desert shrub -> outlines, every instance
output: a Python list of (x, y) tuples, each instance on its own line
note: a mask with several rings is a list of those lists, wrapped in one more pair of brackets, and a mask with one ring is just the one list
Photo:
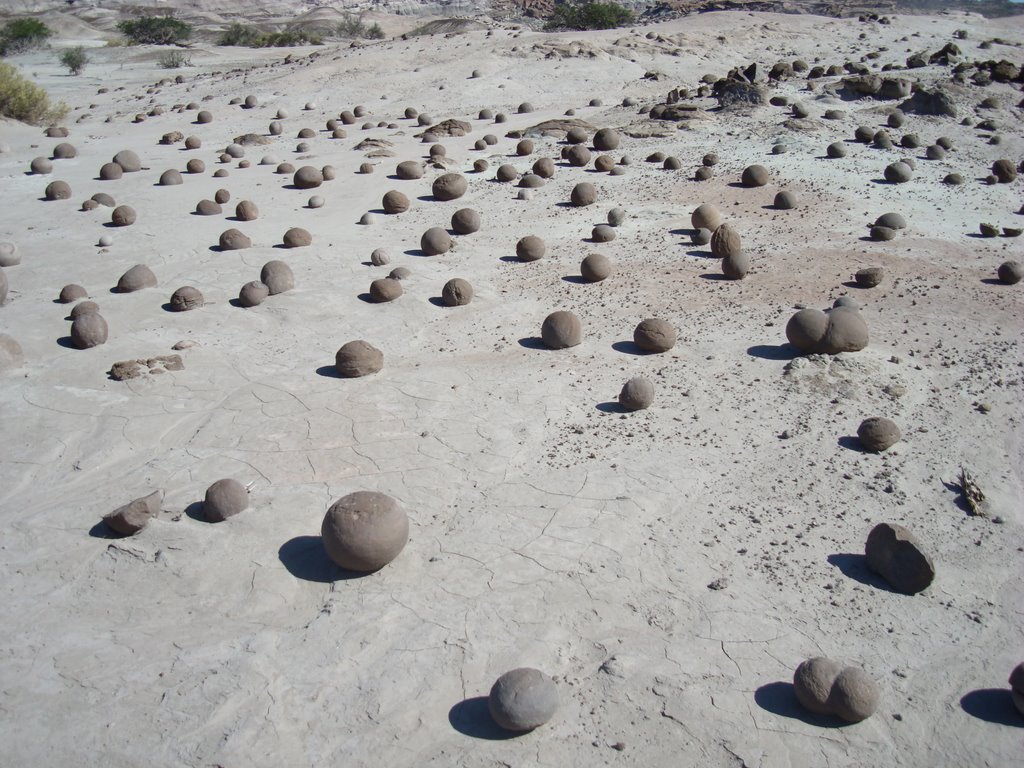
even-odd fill
[(189, 54), (179, 50), (174, 50), (161, 53), (158, 59), (159, 66), (165, 69), (174, 69), (189, 66), (191, 65), (191, 58)]
[(367, 28), (363, 36), (368, 39), (384, 39), (385, 33), (378, 23), (375, 22)]
[(377, 22), (368, 26), (362, 21), (362, 17), (351, 14), (346, 14), (343, 19), (338, 25), (336, 29), (336, 33), (339, 37), (348, 39), (353, 38), (378, 39), (382, 39), (386, 36), (383, 30)]
[(67, 107), (62, 104), (55, 106), (50, 103), (49, 97), (45, 90), (26, 79), (11, 64), (0, 62), (0, 115), (35, 125), (56, 122), (63, 118), (67, 112)]
[(227, 29), (222, 32), (217, 41), (217, 45), (224, 46), (259, 47), (259, 41), (265, 36), (258, 29), (238, 23), (232, 23)]
[(583, 30), (594, 29), (609, 29), (623, 26), (633, 23), (634, 17), (632, 12), (614, 2), (578, 2), (574, 1), (556, 5), (554, 12), (546, 25), (548, 30), (569, 29)]
[(46, 25), (36, 19), (17, 19), (6, 24), (0, 31), (0, 55), (16, 54), (30, 49), (42, 46), (53, 33)]
[(287, 47), (310, 44), (315, 45), (322, 45), (322, 38), (319, 34), (298, 30), (288, 30), (277, 32), (265, 33), (256, 28), (233, 22), (221, 35), (218, 39), (218, 45), (225, 46), (239, 46), (256, 48), (269, 47)]
[(62, 51), (59, 57), (60, 63), (68, 69), (71, 75), (79, 75), (84, 69), (89, 60), (83, 46), (76, 46)]
[(184, 42), (190, 38), (193, 30), (191, 25), (170, 17), (162, 17), (144, 16), (137, 19), (120, 22), (117, 26), (120, 32), (126, 36), (132, 43), (139, 44), (172, 45)]

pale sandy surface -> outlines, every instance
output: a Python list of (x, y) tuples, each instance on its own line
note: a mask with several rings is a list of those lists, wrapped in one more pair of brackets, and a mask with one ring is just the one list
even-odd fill
[[(911, 116), (904, 131), (951, 138), (956, 149), (943, 162), (920, 160), (911, 184), (876, 184), (886, 163), (910, 152), (850, 144), (847, 159), (823, 160), (825, 146), (864, 125), (883, 126), (890, 102), (817, 100), (797, 78), (777, 90), (810, 106), (807, 130), (790, 130), (785, 108), (711, 116), (661, 138), (625, 139), (619, 151), (635, 161), (620, 178), (564, 166), (529, 202), (492, 178), (496, 165), (559, 155), (559, 141), (541, 137), (531, 158), (515, 158), (505, 133), (575, 109), (591, 125), (623, 127), (642, 120), (623, 97), (655, 104), (669, 89), (740, 64), (798, 58), (839, 64), (885, 45), (880, 64), (939, 47), (964, 27), (968, 57), (1021, 59), (1020, 47), (976, 48), (982, 38), (1024, 39), (1019, 20), (908, 17), (889, 27), (803, 16), (710, 14), (641, 30), (580, 34), (583, 56), (545, 55), (570, 37), (499, 31), (370, 46), (268, 51), (197, 49), (183, 84), (145, 90), (163, 76), (153, 49), (97, 49), (83, 77), (65, 78), (50, 53), (16, 60), (74, 109), (67, 121), (78, 158), (56, 161), (51, 177), (25, 175), (30, 160), (61, 141), (14, 123), (0, 127), (10, 152), (0, 156), (0, 239), (18, 243), (23, 264), (6, 269), (12, 294), (0, 311), (0, 330), (21, 341), (26, 364), (0, 375), (0, 763), (7, 765), (440, 766), (1011, 766), (1019, 761), (1024, 722), (999, 695), (964, 695), (1000, 687), (1024, 654), (1021, 287), (990, 283), (999, 262), (1022, 256), (1022, 239), (975, 239), (979, 221), (1021, 227), (1022, 184), (983, 185), (993, 159), (1024, 155), (1017, 91), (1006, 85), (977, 89), (960, 102), (961, 115), (998, 120), (1003, 144), (953, 120)], [(375, 575), (348, 579), (328, 564), (317, 534), (330, 502), (362, 488), (396, 496), (411, 515), (411, 541), (398, 559)], [(858, 726), (834, 727), (801, 715), (785, 685), (799, 661), (820, 654), (863, 666), (883, 689), (879, 712)], [(535, 665), (557, 678), (562, 704), (555, 721), (520, 739), (495, 740), (475, 701), (505, 669)], [(442, 140), (458, 171), (482, 156), (492, 164), (457, 202), (433, 201), (429, 182), (389, 179), (397, 161), (426, 156), (413, 121), (399, 118), (406, 106), (473, 122), (470, 136)], [(791, 361), (783, 328), (796, 303), (825, 307), (845, 292), (862, 302), (872, 344), (859, 354)], [(858, 564), (868, 530), (883, 520), (908, 525), (935, 559), (936, 582), (914, 598), (886, 591)], [(743, 282), (718, 281), (719, 263), (689, 245), (690, 210), (712, 201), (740, 231), (755, 267)], [(110, 325), (110, 342), (87, 352), (65, 347), (67, 307), (52, 302), (69, 282), (84, 284)], [(161, 517), (132, 539), (108, 540), (96, 525), (105, 512), (157, 488), (166, 491)], [(481, 211), (484, 227), (443, 257), (419, 255), (419, 235), (466, 205)], [(204, 523), (196, 501), (221, 476), (252, 484), (251, 509), (221, 525)], [(229, 303), (268, 259), (288, 261), (297, 288), (246, 311)], [(385, 351), (384, 371), (357, 381), (330, 376), (336, 348), (361, 337)], [(534, 347), (545, 314), (571, 308), (584, 322), (584, 343), (560, 353)], [(166, 354), (183, 339), (185, 370), (118, 383), (107, 378), (112, 362)], [(654, 315), (677, 326), (680, 342), (667, 355), (635, 356), (627, 343), (637, 322)], [(283, 137), (247, 150), (248, 170), (215, 161), (234, 135), (265, 132), (278, 108), (290, 111)], [(300, 165), (335, 165), (339, 178), (307, 193), (258, 162), (267, 153)], [(896, 419), (905, 439), (883, 456), (857, 451), (856, 425), (872, 414)], [(989, 517), (968, 517), (948, 487), (964, 463), (989, 495)], [(623, 415), (612, 404), (623, 382), (636, 374), (656, 381), (656, 402), (648, 411)], [(400, 129), (348, 127), (348, 139), (330, 140), (324, 121), (358, 104)], [(398, 302), (369, 305), (359, 295), (395, 265), (413, 271)], [(109, 209), (79, 212), (80, 202), (101, 190), (139, 211), (134, 227), (108, 229)], [(95, 180), (100, 165), (123, 147), (138, 151), (147, 170), (110, 183)], [(601, 285), (573, 282), (581, 257), (596, 249), (615, 261), (617, 272)], [(888, 210), (905, 214), (910, 228), (890, 243), (865, 242), (866, 225)], [(472, 305), (450, 310), (429, 301), (456, 275), (477, 289)], [(132, 295), (109, 291), (134, 263), (149, 264), (160, 285)], [(365, 156), (351, 147), (368, 136), (395, 142), (372, 176), (354, 174)], [(585, 239), (615, 204), (630, 212), (614, 243), (595, 245)], [(390, 188), (410, 195), (411, 211), (357, 225)], [(199, 287), (208, 305), (179, 315), (161, 308), (178, 286)], [(515, 240), (529, 233), (547, 240), (548, 257), (531, 265), (513, 261)], [(154, 186), (161, 172), (201, 157), (208, 171), (175, 187)], [(233, 196), (222, 217), (191, 216), (196, 202), (225, 187)], [(884, 265), (884, 284), (867, 292), (843, 285), (858, 267)], [(219, 233), (234, 225), (253, 237), (253, 249), (214, 253)], [(559, 206), (582, 179), (599, 187), (599, 203), (583, 209)], [(753, 161), (771, 170), (771, 184), (758, 190), (732, 186)], [(197, 152), (156, 143), (172, 129), (203, 138)], [(313, 233), (311, 248), (273, 248), (292, 225)], [(255, 200), (262, 216), (245, 224), (227, 220), (237, 200)], [(721, 155), (713, 181), (690, 180), (706, 151)], [(193, 100), (215, 115), (207, 126), (170, 108)], [(70, 182), (71, 200), (40, 202), (50, 179)], [(656, 149), (684, 160), (676, 173), (642, 161)], [(800, 195), (797, 211), (771, 209), (778, 188)], [(510, 114), (504, 126), (474, 119), (484, 106)], [(297, 131), (317, 128), (309, 154), (296, 155)], [(366, 265), (377, 246), (393, 254), (386, 269)], [(984, 95), (1002, 96), (1004, 109), (974, 112)], [(949, 75), (938, 66), (911, 73), (927, 83)], [(247, 111), (227, 101), (252, 93), (263, 105)], [(168, 112), (135, 125), (130, 118), (157, 104)], [(471, 148), (488, 131), (501, 139), (485, 153)], [(960, 188), (939, 183), (953, 169), (968, 179)], [(846, 120), (821, 120), (825, 108), (845, 109)], [(311, 193), (326, 197), (323, 209), (304, 208)]]

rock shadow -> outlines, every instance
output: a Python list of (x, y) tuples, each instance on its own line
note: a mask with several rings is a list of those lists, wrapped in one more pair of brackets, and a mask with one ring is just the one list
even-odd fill
[(466, 699), (456, 704), (449, 710), (448, 719), (453, 729), (469, 737), (486, 740), (505, 740), (514, 738), (521, 735), (501, 728), (494, 720), (489, 711), (487, 697), (481, 696)]
[(632, 341), (617, 341), (611, 345), (613, 350), (622, 353), (637, 356), (645, 356), (649, 354), (658, 354), (656, 353), (650, 353), (644, 350)]
[(527, 349), (548, 351), (549, 349), (544, 343), (541, 337), (532, 336), (530, 337), (524, 337), (518, 340), (519, 345)]
[(117, 539), (126, 538), (126, 536), (114, 531), (105, 521), (101, 520), (91, 527), (88, 533), (90, 537), (104, 539)]
[(964, 695), (959, 702), (962, 709), (971, 716), (990, 723), (1019, 728), (1024, 728), (1024, 717), (1016, 708), (1009, 688), (988, 688), (974, 690)]
[(847, 435), (838, 438), (837, 443), (840, 447), (859, 453), (868, 453), (857, 436)]
[(754, 693), (754, 700), (761, 709), (780, 716), (799, 720), (810, 725), (823, 728), (839, 728), (849, 724), (837, 717), (813, 713), (807, 710), (801, 705), (796, 697), (794, 687), (792, 683), (780, 681), (760, 686)]
[(890, 586), (883, 578), (868, 569), (866, 555), (854, 553), (836, 553), (828, 556), (827, 561), (839, 570), (846, 577), (865, 585), (894, 594), (902, 594)]
[(800, 349), (789, 343), (778, 345), (756, 345), (749, 347), (746, 351), (748, 355), (762, 359), (775, 360), (792, 360), (801, 355)]
[(364, 575), (340, 567), (332, 561), (325, 550), (321, 536), (306, 535), (293, 538), (286, 542), (279, 548), (278, 557), (287, 570), (296, 578), (317, 583), (329, 583), (358, 578)]
[(625, 414), (630, 412), (617, 401), (607, 401), (599, 403), (595, 406), (597, 410), (601, 411), (602, 413), (617, 414)]

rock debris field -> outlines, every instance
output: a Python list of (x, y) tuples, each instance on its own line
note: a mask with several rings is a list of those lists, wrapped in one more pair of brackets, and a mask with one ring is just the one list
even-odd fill
[(164, 72), (153, 49), (95, 48), (86, 74), (70, 79), (43, 53), (18, 57), (17, 64), (72, 109), (59, 127), (0, 124), (0, 426), (0, 575), (0, 739), (11, 765), (672, 766), (1007, 766), (1019, 759), (1024, 707), (1024, 487), (1021, 419), (1024, 228), (1023, 22), (961, 14), (841, 19), (723, 11), (638, 28), (549, 35), (504, 25), (458, 34), (284, 50), (195, 47), (190, 68)]

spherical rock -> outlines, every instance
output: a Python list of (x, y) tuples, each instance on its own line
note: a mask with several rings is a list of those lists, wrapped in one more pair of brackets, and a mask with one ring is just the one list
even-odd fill
[(574, 206), (581, 207), (587, 206), (593, 204), (597, 199), (597, 190), (595, 186), (588, 182), (582, 182), (575, 185), (571, 192), (571, 201)]
[(829, 698), (835, 681), (843, 669), (839, 663), (828, 658), (822, 657), (815, 657), (802, 662), (795, 671), (793, 680), (794, 692), (797, 699), (804, 708), (816, 714), (832, 714), (832, 708), (829, 702)]
[(727, 223), (723, 223), (714, 230), (710, 241), (710, 245), (712, 253), (716, 258), (723, 259), (740, 254), (742, 250), (740, 234), (734, 228)]
[(312, 241), (312, 237), (310, 232), (303, 228), (297, 227), (292, 227), (287, 230), (283, 237), (283, 245), (287, 248), (292, 248), (305, 247), (311, 245)]
[(219, 246), (221, 250), (226, 251), (246, 249), (251, 247), (252, 243), (250, 238), (239, 230), (234, 227), (223, 232), (219, 238)]
[(196, 123), (204, 124), (212, 122), (213, 118), (212, 113), (208, 111), (204, 110), (197, 113)]
[(553, 160), (547, 157), (540, 158), (533, 163), (532, 170), (534, 174), (544, 179), (549, 179), (553, 177), (555, 172), (555, 166)]
[(184, 143), (187, 150), (195, 150), (201, 148), (202, 144), (200, 137), (192, 135), (186, 138)]
[(773, 204), (776, 209), (783, 210), (790, 210), (797, 207), (797, 198), (794, 192), (788, 191), (780, 191), (775, 196)]
[(448, 201), (457, 199), (463, 196), (466, 192), (468, 187), (466, 178), (460, 174), (456, 173), (446, 173), (434, 180), (432, 187), (432, 193), (435, 198), (442, 201)]
[(626, 211), (620, 207), (615, 207), (610, 210), (607, 215), (607, 220), (609, 225), (615, 227), (621, 226), (624, 222), (627, 216)]
[(759, 187), (764, 186), (768, 183), (769, 177), (768, 171), (763, 166), (754, 164), (746, 167), (741, 174), (741, 183), (747, 187)]
[(634, 411), (646, 409), (652, 404), (654, 397), (654, 386), (647, 378), (637, 376), (627, 381), (620, 392), (618, 399), (620, 405), (630, 411)]
[(58, 180), (49, 183), (45, 189), (44, 196), (46, 200), (52, 201), (70, 199), (72, 192), (70, 187), (66, 182)]
[(393, 301), (403, 295), (404, 291), (400, 281), (387, 277), (377, 279), (371, 282), (369, 290), (370, 299), (376, 303), (385, 303)]
[(708, 228), (698, 228), (700, 229), (695, 229), (691, 235), (691, 243), (696, 246), (701, 246), (709, 244), (713, 233)]
[(712, 231), (716, 230), (722, 223), (721, 215), (716, 207), (708, 203), (704, 203), (697, 207), (691, 215), (691, 222), (694, 229), (706, 229)]
[(819, 351), (829, 325), (829, 315), (817, 309), (807, 308), (799, 311), (792, 316), (788, 322), (785, 330), (788, 341), (803, 352), (808, 353), (814, 353)]
[(570, 147), (565, 153), (564, 157), (573, 167), (584, 167), (588, 165), (591, 159), (591, 153), (583, 144)]
[(113, 243), (113, 237), (108, 234), (103, 234), (98, 240), (98, 246), (105, 248), (110, 247)]
[(292, 270), (285, 262), (278, 260), (273, 260), (266, 263), (261, 270), (260, 281), (266, 285), (270, 295), (274, 295), (294, 289), (294, 276)]
[(903, 216), (897, 213), (890, 212), (880, 215), (875, 221), (875, 225), (897, 230), (906, 228), (907, 224)]
[(613, 129), (609, 128), (602, 128), (596, 132), (593, 138), (593, 144), (596, 149), (601, 152), (607, 152), (617, 149), (621, 140), (619, 133)]
[(317, 209), (323, 207), (325, 203), (325, 197), (318, 195), (312, 195), (307, 202), (307, 206), (312, 209)]
[(869, 232), (870, 238), (875, 241), (889, 241), (895, 238), (897, 233), (896, 230), (885, 226), (871, 225)]
[(527, 173), (521, 177), (520, 181), (518, 186), (523, 188), (532, 189), (543, 187), (545, 184), (544, 178), (531, 173)]
[(1001, 159), (994, 162), (992, 166), (992, 173), (997, 179), (999, 183), (1012, 183), (1018, 176), (1017, 170), (1012, 161), (1005, 159)]
[(860, 351), (866, 347), (869, 341), (868, 328), (859, 311), (848, 307), (840, 307), (828, 311), (828, 325), (819, 351), (829, 354)]
[(183, 179), (181, 173), (175, 169), (168, 169), (161, 174), (158, 184), (162, 186), (182, 185)]
[(412, 272), (406, 267), (400, 267), (395, 268), (389, 273), (388, 277), (397, 280), (404, 280), (409, 278), (412, 276)]
[(396, 174), (400, 179), (407, 180), (413, 180), (422, 178), (424, 174), (423, 164), (418, 161), (409, 160), (401, 162), (396, 166)]
[(335, 366), (339, 375), (346, 378), (356, 378), (379, 372), (383, 366), (383, 353), (362, 339), (345, 343), (336, 353)]
[(649, 318), (640, 322), (634, 330), (633, 337), (635, 345), (644, 351), (654, 353), (662, 353), (672, 349), (676, 342), (677, 336), (676, 330), (669, 322), (655, 318)]
[(922, 591), (930, 585), (935, 575), (934, 567), (929, 557), (925, 554), (916, 538), (905, 527), (892, 523), (880, 523), (873, 528), (868, 537), (865, 546), (866, 563), (869, 569), (883, 577), (892, 588), (902, 593), (912, 595)]
[(215, 192), (214, 199), (217, 203), (223, 205), (230, 201), (231, 196), (229, 191), (225, 189), (220, 189)]
[(847, 722), (854, 723), (860, 722), (871, 716), (877, 708), (880, 696), (877, 684), (861, 669), (854, 667), (845, 667), (834, 680), (829, 697), (829, 705), (831, 712)]
[(150, 287), (155, 287), (157, 284), (156, 276), (148, 266), (141, 264), (137, 264), (128, 270), (119, 278), (116, 288), (117, 292), (122, 293), (130, 293)]
[(445, 305), (450, 307), (468, 305), (473, 297), (473, 288), (469, 282), (460, 278), (453, 278), (444, 285), (441, 296), (442, 300)]
[(374, 164), (367, 162), (361, 164), (359, 168), (359, 173), (364, 175), (368, 174), (372, 174), (374, 170)]
[(352, 571), (369, 572), (378, 570), (395, 559), (405, 547), (409, 534), (409, 523), (406, 513), (395, 499), (382, 493), (369, 491), (359, 491), (341, 498), (328, 509), (324, 519), (321, 532), (324, 546), (331, 560), (339, 566)]
[(541, 336), (543, 343), (550, 349), (556, 350), (568, 348), (580, 344), (582, 337), (582, 326), (578, 317), (570, 311), (561, 310), (549, 314), (542, 323)]
[(582, 260), (580, 268), (581, 275), (586, 282), (599, 282), (607, 278), (612, 273), (612, 265), (609, 259), (604, 255), (597, 253), (590, 253)]
[(678, 170), (682, 168), (682, 162), (677, 156), (667, 156), (663, 162), (663, 169), (668, 170)]
[(204, 299), (202, 293), (197, 289), (191, 286), (183, 286), (175, 291), (170, 298), (170, 306), (172, 310), (178, 312), (187, 311), (202, 307), (204, 304)]
[(396, 190), (386, 192), (382, 199), (382, 207), (386, 214), (397, 214), (402, 213), (408, 210), (410, 206), (409, 198), (403, 193)]
[(1000, 264), (997, 270), (998, 279), (1005, 284), (1018, 284), (1024, 277), (1024, 265), (1017, 261), (1013, 260), (1009, 260)]
[(495, 178), (500, 182), (504, 182), (505, 183), (513, 181), (518, 177), (518, 172), (515, 167), (509, 164), (503, 164), (497, 169)]
[(186, 171), (191, 174), (200, 174), (205, 172), (206, 167), (204, 161), (198, 158), (191, 158), (186, 165)]
[(108, 336), (108, 327), (106, 322), (98, 312), (82, 314), (72, 322), (70, 334), (74, 346), (80, 349), (88, 349), (106, 343)]
[(386, 250), (382, 248), (378, 248), (371, 252), (370, 261), (373, 266), (383, 266), (390, 263), (390, 256)]
[(877, 453), (885, 451), (901, 439), (901, 434), (897, 424), (886, 417), (871, 417), (862, 421), (858, 428), (857, 433), (861, 443), (866, 450)]
[(827, 157), (835, 159), (846, 157), (847, 151), (845, 144), (841, 140), (828, 145), (826, 152)]
[(0, 267), (9, 267), (21, 264), (21, 257), (15, 244), (10, 242), (0, 242)]
[(99, 178), (102, 180), (117, 180), (122, 178), (124, 170), (119, 164), (113, 162), (109, 162), (102, 165), (99, 172)]
[(546, 251), (546, 245), (542, 239), (533, 235), (529, 235), (520, 239), (516, 245), (516, 253), (519, 260), (525, 262), (535, 261), (541, 259), (544, 255)]
[(254, 202), (247, 200), (242, 200), (236, 205), (235, 214), (236, 219), (243, 221), (251, 221), (256, 220), (259, 216), (259, 210)]
[(206, 199), (203, 199), (198, 202), (195, 210), (198, 215), (208, 216), (213, 215), (220, 215), (222, 212), (222, 206), (214, 201)]
[(73, 321), (82, 315), (86, 314), (99, 312), (99, 307), (94, 301), (84, 300), (76, 304), (69, 313), (70, 319)]
[(474, 172), (479, 173), (483, 173), (488, 169), (489, 165), (487, 161), (481, 158), (474, 161), (473, 166)]
[(613, 241), (617, 236), (614, 228), (607, 224), (599, 224), (592, 228), (591, 239), (593, 242), (604, 243)]
[(69, 284), (64, 286), (61, 290), (58, 298), (58, 302), (63, 304), (68, 303), (72, 303), (88, 296), (88, 293), (85, 288), (77, 284)]
[(912, 169), (903, 161), (898, 161), (887, 166), (884, 170), (884, 176), (887, 181), (891, 183), (904, 183), (910, 181), (912, 177)]
[(425, 231), (421, 237), (420, 242), (420, 246), (422, 251), (429, 256), (439, 255), (447, 252), (452, 248), (453, 242), (446, 230), (440, 227), (432, 227)]
[(230, 478), (226, 478), (217, 481), (207, 488), (203, 505), (203, 514), (208, 522), (221, 522), (244, 511), (249, 506), (248, 491), (240, 482)]
[(534, 141), (527, 139), (523, 139), (518, 142), (515, 150), (517, 155), (523, 157), (528, 156), (534, 152)]
[(112, 157), (112, 162), (116, 163), (125, 173), (129, 173), (141, 171), (142, 167), (140, 158), (133, 150), (121, 150)]
[(559, 704), (558, 693), (555, 683), (541, 671), (530, 668), (518, 668), (505, 673), (493, 684), (488, 697), (488, 708), (493, 719), (500, 727), (513, 732), (526, 732), (545, 724), (555, 715)]
[(307, 165), (303, 166), (296, 170), (293, 176), (293, 185), (300, 189), (311, 189), (319, 187), (324, 181), (324, 175), (322, 171), (316, 167)]
[(40, 156), (33, 159), (30, 164), (30, 170), (32, 174), (41, 175), (51, 174), (53, 167), (52, 163), (47, 157)]
[(163, 494), (160, 490), (143, 497), (136, 499), (104, 516), (103, 520), (110, 529), (123, 536), (133, 535), (144, 528), (152, 518), (159, 514)]
[[(855, 281), (859, 287), (870, 288), (875, 287), (880, 284), (884, 277), (884, 270), (880, 267), (868, 267), (857, 271), (854, 276)], [(871, 229), (878, 229), (876, 226)]]
[(750, 267), (750, 260), (748, 254), (742, 251), (731, 253), (722, 259), (721, 268), (725, 277), (731, 280), (739, 280), (744, 278), (749, 271)]
[(112, 212), (111, 219), (112, 224), (118, 227), (129, 226), (136, 222), (136, 213), (132, 207), (125, 205), (117, 206)]
[(480, 214), (473, 209), (467, 208), (463, 208), (454, 213), (451, 220), (451, 228), (458, 234), (466, 235), (474, 233), (480, 229), (481, 223)]
[(268, 297), (270, 293), (268, 286), (260, 281), (250, 281), (242, 286), (240, 290), (238, 300), (240, 305), (247, 308), (257, 306), (263, 302)]

